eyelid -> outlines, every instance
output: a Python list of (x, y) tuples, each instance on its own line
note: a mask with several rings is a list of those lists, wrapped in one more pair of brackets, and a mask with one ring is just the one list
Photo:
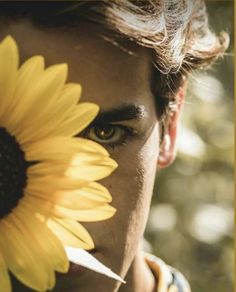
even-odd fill
[(108, 126), (110, 125), (115, 126), (119, 128), (124, 130), (125, 132), (131, 136), (138, 135), (138, 131), (135, 129), (127, 125), (121, 124), (119, 124), (115, 122), (113, 123), (111, 123), (104, 125), (105, 124), (101, 125), (96, 125), (97, 127)]
[(115, 149), (126, 145), (129, 141), (130, 140), (136, 136), (138, 136), (138, 134), (136, 130), (128, 126), (123, 125), (115, 123), (111, 123), (105, 124), (97, 123), (95, 124), (91, 124), (87, 129), (86, 128), (82, 134), (84, 136), (89, 139), (90, 138), (86, 137), (89, 133), (90, 130), (97, 127), (105, 127), (110, 125), (115, 126), (116, 126), (124, 131), (124, 133), (121, 138), (120, 141), (114, 142), (104, 142), (94, 140), (96, 139), (91, 139), (98, 143), (105, 147), (105, 148), (109, 148), (113, 150), (114, 151)]

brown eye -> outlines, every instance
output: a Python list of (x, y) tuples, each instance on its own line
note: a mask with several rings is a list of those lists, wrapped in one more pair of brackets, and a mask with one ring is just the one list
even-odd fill
[(99, 138), (101, 140), (106, 140), (111, 139), (114, 135), (116, 130), (114, 126), (110, 126), (110, 125), (108, 126), (103, 126), (94, 128), (94, 133), (98, 139)]
[(99, 143), (105, 147), (110, 148), (113, 150), (119, 147), (120, 146), (124, 146), (133, 138), (138, 136), (138, 135), (135, 130), (129, 127), (122, 125), (109, 124), (103, 125), (99, 124), (101, 125), (94, 125), (85, 130), (81, 135), (81, 136)]
[(95, 126), (89, 129), (87, 133), (86, 134), (87, 138), (88, 138), (95, 141), (99, 143), (107, 144), (112, 143), (118, 143), (121, 141), (125, 134), (125, 130), (118, 126), (114, 125), (107, 125), (105, 126)]

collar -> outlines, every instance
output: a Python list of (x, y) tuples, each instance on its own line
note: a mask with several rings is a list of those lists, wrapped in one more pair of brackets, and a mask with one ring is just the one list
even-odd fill
[(185, 278), (180, 272), (166, 264), (165, 262), (155, 256), (150, 254), (144, 253), (144, 257), (147, 264), (151, 270), (155, 277), (157, 281), (157, 292), (191, 292), (191, 290), (189, 284)]

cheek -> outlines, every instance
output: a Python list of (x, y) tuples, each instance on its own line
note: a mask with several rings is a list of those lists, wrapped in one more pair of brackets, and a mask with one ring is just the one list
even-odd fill
[(111, 243), (120, 249), (119, 252), (123, 254), (124, 264), (129, 264), (131, 261), (138, 247), (139, 242), (143, 234), (148, 214), (155, 176), (157, 159), (159, 151), (159, 139), (158, 126), (156, 125), (151, 134), (145, 141), (138, 141), (130, 143), (120, 154), (117, 160), (119, 167), (111, 177), (107, 179), (106, 185), (111, 191), (113, 199), (112, 204), (117, 210), (117, 212), (110, 222), (114, 226), (109, 226), (115, 231), (112, 238), (113, 242)]
[[(157, 162), (159, 151), (159, 135), (158, 124), (156, 123), (151, 132), (149, 136), (145, 139), (136, 141), (131, 143), (127, 145), (117, 158), (113, 158), (118, 162), (118, 168), (113, 175), (114, 182), (112, 184), (114, 191), (122, 189), (126, 194), (126, 196), (119, 195), (115, 197), (118, 206), (124, 201), (129, 202), (133, 206), (132, 211), (140, 202), (149, 202), (151, 198), (152, 189), (156, 171)], [(123, 208), (124, 210), (128, 208)]]
[(150, 201), (152, 196), (153, 186), (155, 178), (156, 168), (158, 155), (159, 151), (158, 143), (159, 139), (158, 128), (156, 125), (153, 130), (151, 134), (148, 138), (144, 143), (137, 145), (133, 150), (130, 146), (130, 157), (127, 157), (127, 161), (123, 161), (122, 166), (124, 168), (120, 170), (120, 183), (124, 182), (124, 191), (130, 199), (128, 206), (124, 206), (123, 210), (127, 214), (129, 214), (129, 234), (137, 239), (137, 234), (142, 234), (144, 230), (146, 223), (147, 216), (149, 211)]

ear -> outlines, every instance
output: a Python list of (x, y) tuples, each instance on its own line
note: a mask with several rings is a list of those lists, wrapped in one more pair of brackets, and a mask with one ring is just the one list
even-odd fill
[(187, 85), (187, 81), (185, 80), (182, 86), (181, 86), (176, 94), (176, 109), (173, 110), (167, 118), (163, 140), (161, 144), (160, 149), (159, 155), (157, 163), (158, 168), (164, 168), (171, 164), (174, 160), (176, 155), (176, 140), (178, 131), (178, 127), (180, 118), (181, 110), (184, 102), (186, 91)]

